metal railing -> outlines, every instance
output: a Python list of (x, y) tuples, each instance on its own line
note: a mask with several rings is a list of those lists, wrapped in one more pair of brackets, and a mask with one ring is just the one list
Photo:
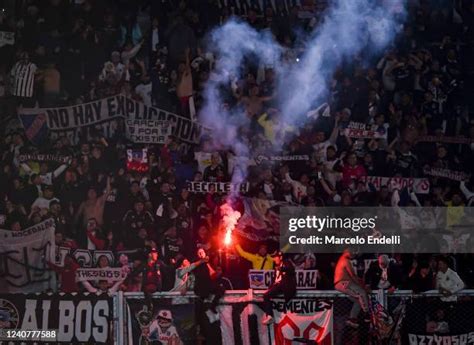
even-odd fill
[[(116, 338), (113, 344), (122, 345), (129, 345), (124, 337), (125, 333), (125, 327), (127, 327), (126, 308), (127, 299), (142, 299), (146, 296), (141, 292), (135, 292), (125, 293), (121, 291), (113, 295), (114, 311), (114, 317)], [(296, 298), (329, 298), (334, 299), (335, 303), (334, 311), (335, 319), (335, 332), (338, 327), (337, 323), (344, 318), (347, 318), (347, 308), (350, 303), (346, 295), (334, 290), (306, 290), (297, 292)], [(439, 298), (443, 296), (436, 290), (432, 290), (422, 293), (415, 294), (410, 290), (397, 290), (392, 293), (382, 290), (377, 290), (372, 292), (380, 304), (381, 304), (390, 311), (390, 302), (396, 299)], [(262, 302), (262, 298), (265, 291), (248, 289), (249, 290), (228, 290), (225, 294), (226, 304), (245, 302), (252, 302), (257, 303)], [(152, 299), (186, 297), (191, 299), (197, 297), (192, 293), (187, 293), (183, 295), (178, 292), (158, 292), (147, 297)], [(464, 289), (455, 294), (460, 297), (465, 296), (474, 297), (474, 289)], [(340, 342), (335, 341), (335, 344), (345, 343), (345, 339)]]

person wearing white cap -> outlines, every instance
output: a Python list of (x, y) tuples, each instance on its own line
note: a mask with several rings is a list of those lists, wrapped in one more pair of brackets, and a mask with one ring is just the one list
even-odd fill
[(156, 318), (149, 327), (144, 329), (143, 332), (147, 339), (151, 341), (158, 341), (164, 345), (177, 345), (182, 344), (178, 333), (176, 329), (172, 324), (173, 319), (171, 311), (163, 309), (159, 311)]

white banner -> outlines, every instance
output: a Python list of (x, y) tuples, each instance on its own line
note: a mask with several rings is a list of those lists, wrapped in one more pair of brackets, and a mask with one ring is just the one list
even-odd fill
[(194, 193), (206, 193), (210, 192), (227, 194), (231, 192), (239, 192), (244, 193), (248, 192), (249, 187), (249, 183), (243, 183), (221, 182), (211, 182), (203, 181), (197, 182), (191, 181), (187, 181), (187, 190)]
[(436, 177), (446, 178), (455, 181), (462, 182), (460, 181), (465, 181), (470, 178), (470, 174), (465, 173), (464, 171), (456, 171), (448, 169), (439, 168), (431, 167), (428, 166), (423, 169), (424, 174)]
[(372, 184), (378, 191), (382, 187), (387, 187), (395, 189), (401, 189), (406, 187), (412, 189), (415, 193), (422, 194), (428, 194), (430, 189), (430, 181), (426, 178), (419, 178), (391, 177), (369, 176), (365, 176), (360, 178), (368, 184)]
[(160, 121), (170, 123), (172, 135), (184, 143), (191, 144), (198, 144), (202, 133), (210, 130), (200, 124), (182, 116), (157, 108), (147, 106), (143, 103), (119, 94), (90, 102), (66, 107), (54, 108), (23, 108), (18, 113), (28, 138), (33, 141), (39, 135), (43, 133), (40, 129), (47, 128), (51, 133), (53, 138), (61, 136), (67, 136), (76, 143), (81, 127), (92, 127), (103, 132), (104, 136), (109, 137), (113, 135), (118, 128), (118, 121), (128, 120), (145, 121)]
[(123, 280), (127, 276), (121, 268), (113, 268), (107, 267), (109, 268), (81, 268), (76, 271), (76, 281), (80, 282), (85, 281), (95, 281), (106, 280), (110, 282), (115, 282)]
[(388, 124), (380, 125), (382, 126), (376, 125), (372, 125), (356, 122), (350, 122), (347, 128), (344, 129), (344, 133), (347, 137), (365, 139), (387, 139), (387, 134)]
[[(253, 289), (266, 289), (271, 286), (275, 278), (275, 270), (258, 270), (250, 269), (248, 275), (249, 283), (249, 287)], [(309, 290), (317, 288), (317, 282), (318, 270), (296, 270), (297, 289), (302, 290)]]
[(0, 293), (27, 293), (40, 292), (55, 287), (55, 274), (48, 269), (47, 261), (54, 262), (55, 256), (55, 247), (54, 242), (55, 224), (53, 219), (49, 219), (40, 223), (21, 231), (4, 230), (0, 230), (0, 256), (1, 264)]
[(333, 308), (332, 301), (312, 298), (310, 299), (293, 299), (286, 303), (282, 300), (277, 300), (273, 301), (275, 325), (274, 331), (275, 335), (275, 344), (283, 344), (302, 343), (312, 342), (321, 345), (330, 345), (334, 342), (332, 341), (333, 333)]
[[(115, 262), (115, 256), (112, 251), (104, 250), (98, 250), (76, 249), (72, 249), (68, 247), (60, 247), (56, 246), (56, 251), (55, 260), (52, 262), (56, 265), (62, 267), (64, 266), (64, 260), (67, 254), (71, 254), (79, 264), (82, 268), (83, 267), (87, 268), (96, 266), (100, 257), (105, 256), (108, 260), (111, 265)], [(123, 253), (127, 254), (126, 252)]]
[[(327, 345), (333, 344), (333, 302), (330, 300), (314, 298), (307, 298), (293, 299), (286, 303), (282, 300), (276, 299), (272, 301), (275, 323), (270, 327), (261, 324), (265, 314), (258, 304), (252, 303), (235, 301), (231, 296), (225, 296), (222, 300), (224, 304), (218, 307), (221, 333), (223, 345), (232, 345), (238, 342), (244, 345), (267, 345), (274, 344), (278, 345), (306, 343), (310, 344)], [(257, 321), (251, 324), (252, 317)]]
[(126, 120), (125, 127), (126, 125), (126, 137), (131, 141), (135, 143), (160, 144), (165, 144), (168, 137), (172, 134), (170, 122), (166, 121), (152, 120)]
[(31, 154), (20, 154), (18, 158), (19, 162), (23, 163), (24, 162), (31, 160), (31, 161), (46, 162), (52, 162), (60, 164), (64, 164), (68, 162), (70, 158), (70, 156), (61, 155), (55, 154), (42, 154), (35, 153)]

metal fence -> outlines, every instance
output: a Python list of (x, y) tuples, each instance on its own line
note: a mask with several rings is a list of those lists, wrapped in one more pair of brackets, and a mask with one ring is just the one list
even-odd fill
[[(414, 294), (408, 290), (401, 290), (391, 293), (381, 290), (372, 293), (372, 299), (377, 301), (382, 306), (393, 316), (396, 323), (396, 316), (402, 308), (405, 312), (405, 323), (410, 328), (403, 331), (413, 339), (419, 338), (420, 345), (424, 340), (428, 344), (428, 340), (420, 339), (427, 334), (427, 327), (431, 327), (433, 332), (435, 327), (439, 327), (437, 334), (448, 332), (464, 338), (459, 340), (453, 339), (444, 340), (440, 339), (431, 340), (434, 345), (438, 341), (447, 341), (440, 343), (459, 344), (467, 343), (463, 339), (470, 336), (468, 332), (474, 328), (474, 290), (464, 290), (457, 293), (457, 301), (447, 302), (441, 301), (441, 296), (438, 291), (431, 291), (420, 294)], [(369, 326), (361, 322), (361, 327), (355, 328), (346, 325), (352, 303), (347, 297), (336, 291), (328, 291), (308, 290), (306, 291), (298, 291), (297, 298), (324, 298), (333, 300), (333, 317), (334, 345), (348, 345), (377, 344), (370, 333)], [(115, 339), (114, 344), (123, 345), (132, 345), (130, 334), (131, 330), (129, 313), (127, 307), (127, 302), (131, 300), (141, 300), (145, 298), (143, 293), (127, 293), (119, 292), (113, 296), (114, 306), (114, 327)], [(226, 291), (225, 300), (241, 301), (244, 299), (249, 302), (256, 303), (261, 302), (264, 291), (248, 289), (250, 290), (236, 290)], [(146, 297), (153, 300), (162, 299), (189, 298), (192, 306), (192, 300), (195, 296), (189, 293), (183, 296), (178, 293), (162, 292)], [(394, 335), (391, 344), (418, 344), (418, 342), (408, 342)]]

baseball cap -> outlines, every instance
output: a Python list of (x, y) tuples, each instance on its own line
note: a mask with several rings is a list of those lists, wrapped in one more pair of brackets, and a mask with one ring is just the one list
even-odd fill
[(270, 256), (274, 257), (281, 256), (279, 257), (283, 256), (283, 252), (281, 251), (277, 251)]
[(160, 310), (157, 316), (157, 318), (166, 319), (164, 320), (172, 321), (172, 315), (170, 310)]

